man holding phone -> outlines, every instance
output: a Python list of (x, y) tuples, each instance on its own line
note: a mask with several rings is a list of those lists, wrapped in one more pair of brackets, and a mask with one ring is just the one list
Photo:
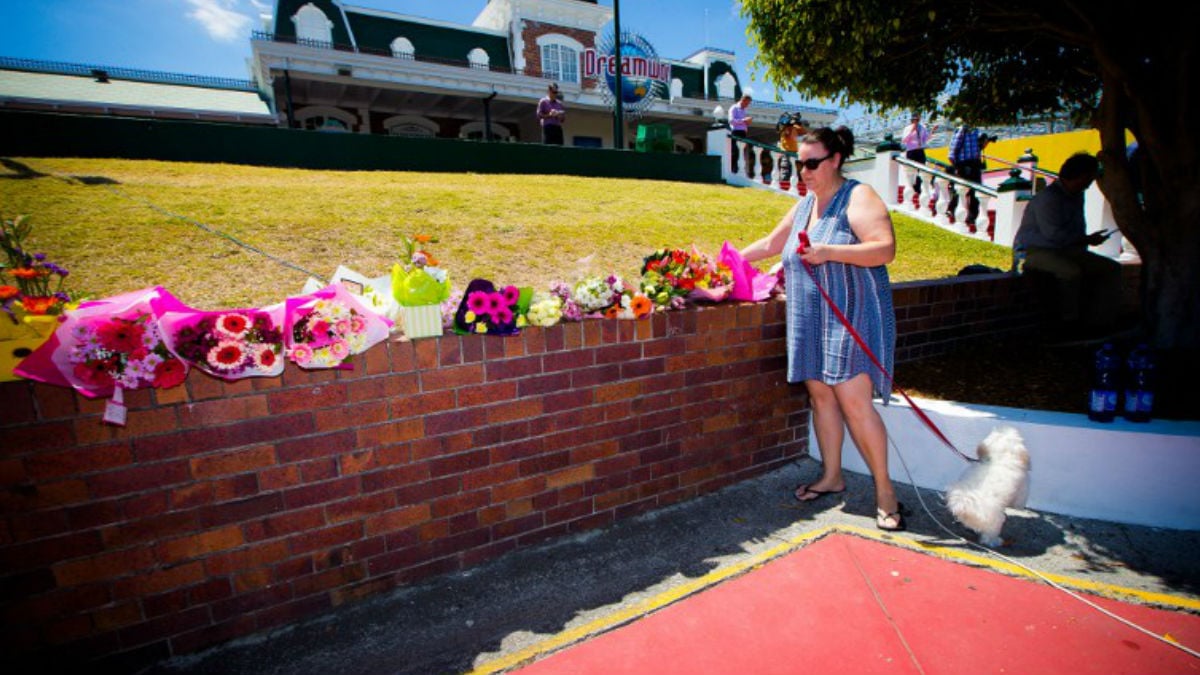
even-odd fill
[(1079, 324), (1086, 330), (1099, 333), (1110, 331), (1114, 324), (1120, 301), (1121, 267), (1114, 259), (1088, 252), (1088, 247), (1101, 245), (1114, 232), (1110, 231), (1087, 234), (1084, 213), (1084, 193), (1100, 172), (1098, 160), (1089, 154), (1080, 153), (1072, 156), (1063, 163), (1056, 181), (1034, 197), (1027, 206), (1014, 242), (1014, 248), (1025, 250), (1025, 270), (1039, 270), (1050, 274), (1058, 280), (1060, 318), (1065, 328), (1072, 328)]

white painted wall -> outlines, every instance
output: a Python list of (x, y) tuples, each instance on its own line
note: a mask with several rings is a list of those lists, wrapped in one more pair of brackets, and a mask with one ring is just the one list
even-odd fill
[[(1200, 530), (1200, 422), (1153, 420), (1148, 423), (1132, 423), (1119, 418), (1108, 424), (1092, 422), (1084, 415), (914, 399), (962, 452), (974, 457), (976, 445), (996, 426), (1012, 425), (1022, 434), (1032, 458), (1030, 509), (1086, 518), (1175, 529)], [(917, 486), (941, 492), (962, 473), (968, 464), (944, 446), (901, 400), (886, 406), (875, 403), (895, 444), (903, 454)], [(863, 475), (869, 472), (848, 436), (843, 449), (844, 468)], [(889, 448), (889, 471), (894, 481), (911, 483), (893, 448)], [(815, 458), (820, 454), (810, 429), (810, 449)]]

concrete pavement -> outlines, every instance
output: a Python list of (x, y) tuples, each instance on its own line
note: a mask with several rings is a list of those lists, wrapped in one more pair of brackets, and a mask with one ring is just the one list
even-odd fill
[[(827, 498), (815, 504), (799, 505), (790, 497), (793, 487), (818, 475), (819, 464), (806, 457), (795, 464), (698, 499), (620, 523), (608, 529), (521, 550), (461, 573), (436, 578), (279, 630), (159, 664), (145, 672), (157, 675), (336, 673), (351, 675), (399, 675), (466, 672), (496, 672), (608, 629), (749, 570), (771, 558), (833, 532), (856, 532), (875, 537), (873, 495), (868, 476), (848, 473), (845, 499)], [(1182, 611), (1200, 612), (1200, 532), (1157, 529), (1028, 512), (1009, 513), (1003, 554), (1076, 588)], [(1021, 573), (1008, 563), (992, 564), (989, 556), (941, 529), (923, 509), (913, 488), (897, 483), (900, 497), (910, 510), (909, 531), (896, 536), (893, 542), (964, 563), (992, 566), (1008, 573)], [(954, 523), (935, 492), (920, 491), (935, 517), (958, 534), (971, 535)]]

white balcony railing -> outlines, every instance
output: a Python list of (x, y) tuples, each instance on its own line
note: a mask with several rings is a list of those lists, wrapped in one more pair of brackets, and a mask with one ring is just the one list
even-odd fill
[[(847, 162), (844, 168), (846, 173), (873, 186), (892, 210), (920, 219), (961, 235), (1011, 247), (1035, 182), (1024, 177), (1055, 178), (1054, 174), (1023, 164), (1012, 164), (1008, 179), (997, 185), (977, 183), (950, 174), (935, 164), (922, 164), (906, 159), (896, 147), (887, 143), (879, 145), (873, 160)], [(795, 154), (782, 151), (777, 147), (730, 135), (727, 129), (713, 129), (708, 136), (709, 155), (721, 155), (722, 177), (728, 184), (773, 190), (799, 198), (806, 192), (795, 166)], [(1085, 214), (1089, 233), (1117, 229), (1110, 205), (1094, 183), (1085, 195)], [(1120, 260), (1136, 259), (1136, 252), (1124, 237), (1114, 236), (1092, 251)], [(968, 221), (969, 198), (972, 191), (980, 203), (976, 219)], [(781, 182), (780, 162), (791, 162), (791, 181)], [(955, 210), (951, 213), (948, 208), (955, 194), (958, 198)], [(737, 171), (733, 169), (732, 155), (739, 152)], [(917, 194), (914, 184), (917, 177), (921, 179), (921, 193)], [(768, 157), (772, 168), (768, 173), (763, 166)]]

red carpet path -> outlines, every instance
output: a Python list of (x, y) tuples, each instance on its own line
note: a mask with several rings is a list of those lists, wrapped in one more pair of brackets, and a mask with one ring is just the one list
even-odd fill
[[(1048, 586), (854, 536), (835, 534), (781, 557), (745, 575), (717, 585), (634, 622), (557, 653), (517, 671), (523, 675), (613, 673), (698, 674), (923, 673), (927, 675), (973, 673), (1036, 673), (1103, 674), (1200, 673), (1200, 659), (1153, 639)], [(1168, 634), (1194, 650), (1200, 645), (1200, 617), (1094, 597), (1097, 603), (1159, 635)]]

